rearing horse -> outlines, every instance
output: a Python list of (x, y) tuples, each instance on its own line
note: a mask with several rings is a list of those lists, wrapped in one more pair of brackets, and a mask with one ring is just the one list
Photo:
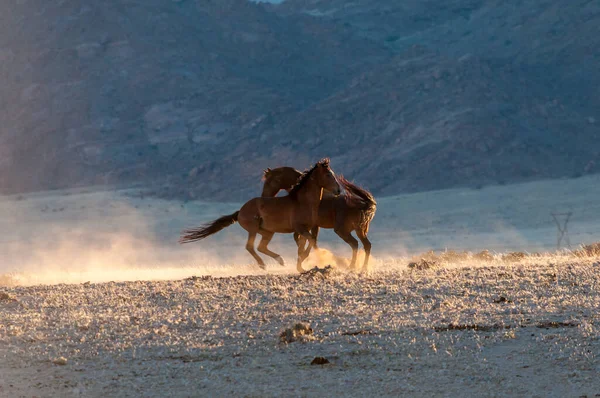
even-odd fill
[(260, 234), (262, 238), (258, 246), (258, 251), (276, 259), (282, 267), (285, 263), (280, 255), (269, 250), (267, 246), (275, 233), (293, 233), (306, 239), (310, 243), (305, 251), (303, 245), (298, 247), (297, 271), (303, 272), (302, 263), (307, 256), (311, 247), (317, 243), (309, 231), (318, 224), (318, 212), (324, 188), (338, 196), (341, 190), (334, 173), (330, 167), (330, 162), (327, 158), (318, 162), (309, 170), (300, 174), (295, 185), (291, 188), (288, 195), (283, 197), (259, 197), (251, 199), (242, 206), (240, 210), (197, 228), (183, 231), (179, 243), (198, 241), (218, 232), (231, 225), (237, 221), (248, 233), (246, 248), (255, 259), (261, 268), (265, 269), (265, 263), (253, 248), (256, 235)]
[[(333, 228), (337, 235), (352, 247), (351, 269), (355, 267), (358, 245), (357, 240), (350, 234), (354, 230), (363, 244), (365, 251), (365, 259), (363, 265), (363, 271), (367, 271), (371, 247), (371, 243), (367, 236), (370, 224), (376, 211), (376, 202), (373, 196), (366, 190), (348, 181), (343, 176), (338, 176), (338, 180), (345, 190), (347, 195), (333, 197), (325, 192), (320, 203), (318, 218), (318, 224), (311, 230), (315, 240), (315, 246), (319, 228)], [(264, 183), (262, 196), (274, 197), (280, 190), (290, 190), (301, 173), (293, 168), (289, 167), (272, 168), (265, 169), (263, 177)], [(294, 238), (299, 247), (303, 247), (306, 242), (294, 233)]]

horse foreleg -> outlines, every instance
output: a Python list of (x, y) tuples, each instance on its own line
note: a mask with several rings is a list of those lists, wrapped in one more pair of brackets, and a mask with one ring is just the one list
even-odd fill
[(284, 267), (285, 263), (283, 259), (280, 255), (269, 250), (267, 247), (272, 238), (275, 233), (262, 229), (258, 232), (263, 236), (258, 246), (258, 251), (267, 255), (277, 260), (280, 265)]
[(367, 272), (368, 270), (368, 264), (372, 245), (365, 232), (364, 231), (360, 229), (356, 231), (358, 237), (361, 241), (364, 247), (365, 253), (365, 257), (363, 265), (362, 272)]
[(264, 262), (261, 258), (255, 251), (254, 248), (254, 243), (256, 235), (256, 233), (254, 232), (249, 232), (248, 239), (246, 245), (246, 249), (254, 258), (258, 263), (259, 267), (263, 269), (267, 269)]
[(350, 265), (350, 269), (354, 270), (356, 261), (358, 246), (358, 242), (351, 234), (351, 232), (335, 228), (334, 232), (348, 244), (352, 247), (352, 257)]
[[(314, 243), (315, 242), (313, 237), (307, 228), (303, 227), (299, 227), (296, 232), (299, 234), (299, 238), (297, 242), (298, 246), (298, 250), (297, 269), (300, 272), (304, 272), (304, 269), (302, 267), (302, 262), (307, 258)], [(305, 241), (308, 241), (308, 245), (306, 249), (304, 248)]]
[(311, 233), (313, 237), (314, 241), (314, 248), (317, 249), (318, 249), (317, 242), (317, 240), (319, 232), (319, 226), (316, 226), (311, 229)]

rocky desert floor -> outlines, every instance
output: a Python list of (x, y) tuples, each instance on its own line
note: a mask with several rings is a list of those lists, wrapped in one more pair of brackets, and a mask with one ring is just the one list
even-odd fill
[[(579, 257), (572, 250), (555, 251), (556, 227), (550, 213), (572, 212), (569, 229), (572, 247), (600, 240), (600, 176), (467, 190), (451, 190), (381, 198), (371, 229), (374, 256), (368, 274), (350, 273), (344, 266), (350, 250), (329, 230), (318, 235), (323, 249), (307, 260), (306, 269), (319, 265), (321, 270), (299, 275), (292, 264), (282, 268), (270, 262), (266, 273), (254, 265), (244, 249), (245, 237), (239, 226), (233, 226), (205, 242), (177, 246), (178, 231), (235, 211), (239, 204), (156, 200), (136, 190), (104, 191), (89, 189), (40, 193), (0, 198), (0, 333), (0, 397), (74, 397), (351, 396), (600, 397), (600, 283), (600, 257), (594, 254)], [(283, 254), (289, 265), (295, 260), (291, 236), (276, 236), (269, 248)], [(473, 255), (489, 248), (487, 255)]]
[(545, 256), (508, 263), (500, 259), (466, 260), (459, 264), (440, 262), (428, 268), (410, 267), (402, 263), (377, 263), (368, 275), (360, 275), (333, 268), (299, 275), (257, 275), (215, 278), (208, 276), (172, 280), (0, 287), (0, 396), (12, 397), (129, 396), (159, 397), (170, 396), (477, 396), (600, 397), (600, 293), (600, 264), (592, 258)]

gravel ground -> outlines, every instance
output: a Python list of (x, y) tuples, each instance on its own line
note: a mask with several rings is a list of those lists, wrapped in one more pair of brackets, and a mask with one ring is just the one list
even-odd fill
[[(407, 269), (407, 262), (377, 263), (369, 276), (335, 271), (319, 273), (239, 276), (218, 278), (206, 276), (172, 281), (145, 281), (0, 287), (0, 397), (101, 396), (110, 397), (131, 396), (158, 397), (171, 396), (465, 396), (518, 396), (561, 397), (600, 396), (600, 333), (600, 266), (596, 259), (549, 257), (508, 264), (495, 260), (489, 263), (445, 264), (429, 269)], [(324, 365), (311, 364), (316, 357), (324, 357)]]

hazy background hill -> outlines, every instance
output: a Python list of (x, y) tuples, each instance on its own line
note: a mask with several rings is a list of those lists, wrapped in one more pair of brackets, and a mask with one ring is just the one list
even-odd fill
[(156, 194), (189, 198), (242, 200), (259, 192), (261, 168), (287, 164), (303, 169), (322, 156), (331, 156), (334, 168), (381, 194), (577, 175), (600, 172), (600, 1), (480, 1), (288, 0), (277, 6), (243, 0), (115, 1), (94, 3), (79, 1), (8, 1), (0, 5), (0, 192), (7, 193), (95, 184), (136, 184), (151, 187)]

